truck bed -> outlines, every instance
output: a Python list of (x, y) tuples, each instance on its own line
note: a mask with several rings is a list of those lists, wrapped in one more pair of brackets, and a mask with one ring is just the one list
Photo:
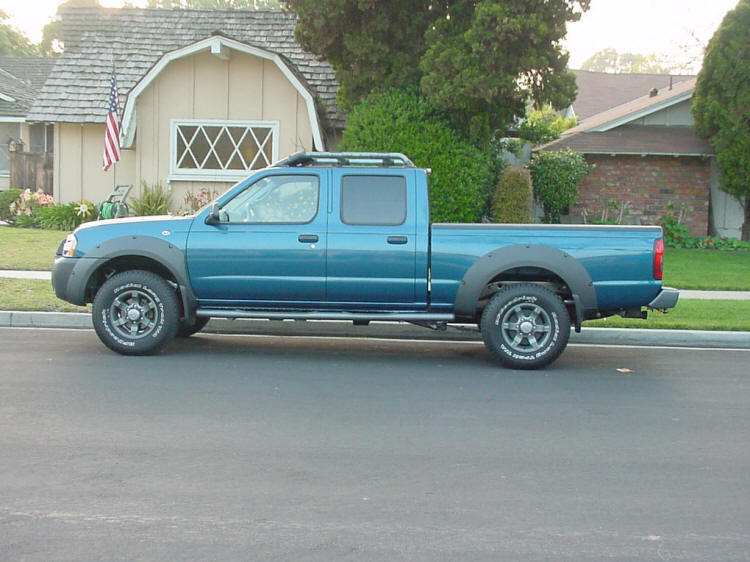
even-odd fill
[[(595, 290), (599, 309), (635, 307), (653, 299), (661, 290), (661, 281), (653, 278), (653, 254), (655, 241), (663, 236), (659, 226), (540, 225), (488, 224), (454, 224), (436, 223), (431, 225), (431, 265), (432, 283), (431, 304), (436, 309), (452, 307), (463, 278), (469, 268), (483, 256), (502, 248), (518, 247), (518, 254), (527, 257), (535, 252), (535, 246), (556, 248), (578, 260), (589, 274)], [(550, 265), (540, 260), (540, 267)]]

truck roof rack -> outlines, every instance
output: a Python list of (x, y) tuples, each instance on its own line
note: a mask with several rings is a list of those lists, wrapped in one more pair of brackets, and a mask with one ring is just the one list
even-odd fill
[(411, 160), (403, 154), (397, 153), (338, 152), (298, 152), (272, 164), (271, 167), (296, 167), (322, 165), (335, 166), (362, 166), (385, 167), (399, 167), (414, 168), (415, 166)]

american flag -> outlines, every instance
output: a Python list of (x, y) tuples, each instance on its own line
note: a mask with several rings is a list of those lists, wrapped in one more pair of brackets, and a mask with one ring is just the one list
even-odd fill
[(119, 137), (118, 114), (119, 102), (115, 78), (115, 74), (113, 69), (111, 76), (110, 84), (109, 107), (108, 114), (106, 120), (105, 134), (103, 156), (103, 170), (106, 171), (110, 168), (112, 164), (120, 160), (120, 142)]

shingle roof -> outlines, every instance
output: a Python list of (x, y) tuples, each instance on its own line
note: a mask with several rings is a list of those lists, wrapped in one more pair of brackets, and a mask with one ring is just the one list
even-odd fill
[(625, 125), (603, 132), (594, 132), (578, 134), (559, 139), (544, 146), (542, 150), (555, 150), (569, 148), (583, 154), (615, 154), (705, 156), (712, 155), (713, 152), (706, 140), (696, 137), (692, 127), (686, 126), (659, 126)]
[(535, 150), (555, 150), (567, 148), (586, 154), (602, 153), (607, 154), (658, 154), (681, 155), (711, 155), (713, 152), (707, 142), (695, 136), (693, 128), (689, 126), (672, 126), (634, 125), (628, 123), (650, 112), (654, 112), (689, 98), (694, 91), (696, 79), (692, 78), (674, 85), (672, 89), (661, 90), (655, 95), (642, 96), (584, 119), (579, 124), (563, 133), (560, 138), (537, 148)]
[(674, 85), (695, 77), (690, 75), (627, 74), (617, 74), (579, 70), (572, 70), (575, 75), (578, 88), (577, 98), (573, 104), (574, 113), (582, 120), (609, 109), (645, 95), (653, 88), (661, 90), (669, 87), (670, 81)]
[(0, 60), (0, 93), (11, 98), (16, 101), (0, 100), (0, 116), (13, 117), (25, 117), (39, 91), (43, 85), (55, 61), (53, 58), (2, 56)]
[(105, 122), (108, 79), (113, 60), (116, 67), (121, 107), (125, 106), (129, 92), (148, 71), (165, 53), (187, 46), (219, 32), (231, 38), (277, 53), (287, 59), (298, 71), (317, 99), (329, 126), (342, 127), (345, 119), (339, 113), (335, 98), (338, 87), (333, 70), (327, 62), (318, 60), (299, 46), (293, 36), (296, 20), (295, 15), (274, 11), (228, 10), (123, 9), (84, 8), (62, 8), (64, 53), (60, 57), (31, 110), (29, 118), (34, 120), (72, 122)]

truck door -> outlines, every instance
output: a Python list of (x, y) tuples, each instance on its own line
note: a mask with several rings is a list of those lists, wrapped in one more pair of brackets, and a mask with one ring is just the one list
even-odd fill
[(415, 175), (413, 170), (397, 169), (369, 169), (335, 168), (332, 172), (331, 190), (332, 194), (328, 225), (327, 277), (326, 291), (329, 305), (350, 308), (387, 309), (414, 309), (416, 300), (415, 277), (416, 260)]
[(240, 189), (232, 199), (222, 204), (219, 225), (206, 224), (201, 216), (196, 218), (188, 239), (188, 269), (195, 293), (202, 305), (279, 306), (304, 307), (312, 303), (325, 301), (325, 271), (327, 204), (326, 171), (305, 168), (301, 170), (273, 170), (253, 176), (244, 189)]

